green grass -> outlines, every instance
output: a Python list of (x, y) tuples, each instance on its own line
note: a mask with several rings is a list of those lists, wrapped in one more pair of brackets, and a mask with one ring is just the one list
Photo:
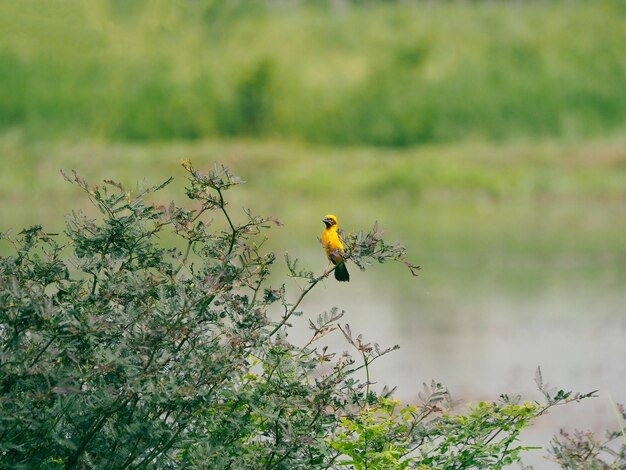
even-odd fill
[[(482, 279), (536, 285), (551, 276), (611, 276), (612, 283), (624, 278), (625, 185), (626, 57), (621, 51), (626, 40), (626, 8), (621, 0), (591, 2), (346, 2), (346, 8), (332, 8), (329, 2), (226, 2), (207, 0), (192, 2), (94, 0), (87, 3), (77, 0), (0, 0), (0, 230), (40, 223), (62, 231), (61, 215), (77, 205), (89, 210), (88, 202), (58, 176), (58, 168), (75, 168), (92, 182), (111, 177), (131, 186), (144, 176), (153, 182), (180, 173), (178, 160), (190, 157), (200, 168), (212, 161), (224, 162), (250, 182), (232, 203), (279, 216), (285, 223), (275, 248), (302, 251), (315, 263), (320, 214), (336, 211), (347, 229), (365, 228), (376, 219), (428, 268), (423, 276), (431, 282), (457, 275), (463, 285)], [(183, 184), (180, 177), (163, 198), (179, 196)]]
[(242, 136), (284, 139), (322, 144), (396, 146), (467, 139), (512, 140), (559, 137), (574, 140), (621, 134), (626, 120), (626, 58), (622, 51), (626, 38), (626, 8), (621, 0), (590, 2), (444, 2), (370, 3), (342, 8), (256, 2), (186, 2), (94, 0), (90, 1), (0, 0), (0, 131), (21, 129), (31, 140), (70, 135), (129, 141), (142, 141)]

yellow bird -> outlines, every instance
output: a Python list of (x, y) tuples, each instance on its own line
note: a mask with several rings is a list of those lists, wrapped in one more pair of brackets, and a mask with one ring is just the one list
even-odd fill
[[(349, 281), (350, 279), (348, 271), (345, 264), (345, 260), (341, 254), (344, 253), (344, 248), (337, 232), (338, 226), (338, 220), (336, 216), (329, 214), (322, 219), (322, 221), (326, 226), (321, 235), (321, 239), (325, 252), (330, 264), (331, 263), (336, 266), (334, 271), (335, 277), (337, 281)], [(324, 270), (326, 275), (328, 267)]]

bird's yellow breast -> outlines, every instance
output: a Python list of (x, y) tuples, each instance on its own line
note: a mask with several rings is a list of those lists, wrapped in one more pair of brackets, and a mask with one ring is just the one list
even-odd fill
[(341, 256), (333, 255), (333, 252), (344, 252), (344, 248), (342, 243), (337, 232), (337, 228), (335, 226), (331, 226), (331, 227), (324, 229), (321, 235), (321, 238), (324, 249), (329, 260), (334, 263), (338, 262), (342, 260)]

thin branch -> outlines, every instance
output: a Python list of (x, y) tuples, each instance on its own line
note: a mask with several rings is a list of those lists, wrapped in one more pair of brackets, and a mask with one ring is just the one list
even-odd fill
[(220, 208), (224, 214), (226, 218), (231, 229), (232, 235), (231, 234), (230, 245), (228, 251), (227, 256), (231, 254), (233, 250), (236, 239), (237, 232), (228, 213), (225, 208), (225, 202), (221, 190), (218, 188), (216, 188), (220, 199)]
[[(323, 275), (318, 277), (311, 280), (309, 285), (301, 294), (297, 300), (288, 311), (283, 318), (279, 324), (270, 332), (269, 337), (273, 336), (281, 327), (285, 325), (288, 319), (292, 316), (296, 309), (307, 294), (321, 281), (327, 277), (327, 275)], [(333, 266), (333, 270), (335, 269)], [(331, 270), (329, 273), (333, 271)]]

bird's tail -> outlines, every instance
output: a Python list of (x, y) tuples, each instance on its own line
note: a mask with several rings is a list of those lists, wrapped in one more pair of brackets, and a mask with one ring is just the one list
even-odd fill
[(342, 263), (337, 264), (334, 271), (335, 278), (337, 281), (344, 282), (348, 282), (350, 279), (349, 273), (345, 264), (345, 262), (340, 262)]

